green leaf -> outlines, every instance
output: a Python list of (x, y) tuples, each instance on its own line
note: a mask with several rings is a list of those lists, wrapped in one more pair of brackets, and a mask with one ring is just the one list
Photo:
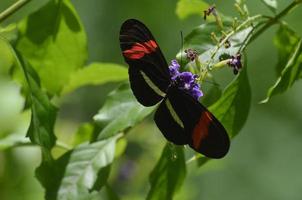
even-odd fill
[(93, 134), (94, 128), (93, 124), (89, 123), (84, 123), (81, 125), (80, 126), (75, 134), (73, 142), (73, 146), (75, 146), (85, 142), (90, 141), (91, 138)]
[(176, 13), (177, 15), (180, 19), (184, 19), (191, 15), (195, 14), (199, 15), (203, 15), (203, 11), (208, 9), (209, 5), (205, 2), (202, 0), (180, 0), (177, 2)]
[(208, 108), (215, 116), (225, 127), (230, 137), (233, 137), (237, 135), (243, 126), (247, 119), (251, 103), (251, 90), (247, 74), (247, 70), (246, 65), (240, 73), (227, 87), (218, 101)]
[(109, 94), (106, 101), (104, 105), (98, 113), (98, 114), (94, 116), (94, 120), (102, 127), (103, 127), (102, 131), (98, 134), (97, 140), (99, 140), (110, 137), (120, 132), (125, 130), (125, 129), (133, 126), (141, 121), (153, 111), (155, 107), (145, 107), (139, 104), (136, 100), (128, 84), (123, 84), (118, 88), (114, 91)]
[(45, 189), (45, 199), (48, 200), (53, 200), (57, 199), (57, 193), (61, 183), (64, 173), (70, 157), (72, 151), (69, 151), (62, 156), (58, 159), (56, 160), (46, 161), (42, 162), (40, 166), (36, 169), (35, 173), (37, 178), (42, 185)]
[(277, 0), (261, 0), (272, 12), (276, 13), (277, 9)]
[(107, 178), (108, 180), (111, 169), (111, 166), (110, 164), (100, 169), (97, 175), (97, 179), (96, 179), (94, 184), (92, 188), (91, 187), (90, 191), (97, 190), (95, 191), (100, 191), (103, 186), (107, 183)]
[(113, 189), (107, 184), (106, 185), (106, 186), (102, 188), (104, 189), (102, 189), (100, 195), (101, 193), (101, 198), (99, 199), (106, 200), (118, 200), (120, 199)]
[(83, 86), (88, 85), (96, 85), (103, 84), (109, 82), (113, 82), (125, 80), (128, 78), (128, 73), (126, 68), (120, 65), (111, 63), (93, 63), (88, 66), (78, 70), (71, 75), (69, 82), (65, 85), (63, 89), (62, 94), (65, 94), (75, 90), (76, 89)]
[(221, 96), (222, 95), (222, 91), (219, 86), (218, 84), (217, 86), (214, 81), (214, 83), (215, 85), (211, 86), (207, 91), (203, 91), (206, 95), (201, 98), (201, 103), (207, 107), (211, 105), (217, 101)]
[(18, 37), (18, 33), (17, 26), (15, 23), (12, 23), (7, 26), (2, 28), (1, 26), (0, 29), (0, 36), (6, 38), (10, 43), (14, 44), (16, 41)]
[(212, 39), (211, 38), (211, 33), (214, 32), (217, 34), (217, 37), (221, 37), (220, 30), (216, 23), (214, 22), (209, 23), (203, 24), (193, 29), (184, 39), (184, 49), (186, 49), (190, 48), (195, 50), (201, 53), (211, 48), (215, 45)]
[[(0, 75), (0, 114), (0, 139), (1, 139), (6, 136), (10, 133), (17, 132), (22, 132), (21, 135), (25, 136), (26, 131), (28, 128), (29, 117), (27, 118), (26, 118), (30, 113), (22, 113), (22, 112), (24, 105), (24, 99), (20, 93), (21, 88), (20, 87), (20, 86), (13, 81), (8, 79), (8, 77)], [(26, 117), (22, 116), (25, 114), (27, 116)], [(20, 127), (21, 123), (23, 125)], [(0, 42), (1, 44), (1, 39)]]
[(115, 157), (116, 158), (120, 157), (125, 151), (128, 143), (126, 139), (124, 138), (122, 138), (118, 140), (116, 144)]
[[(37, 177), (41, 183), (45, 188), (50, 190), (55, 189), (57, 181), (57, 171), (60, 170), (59, 165), (54, 164), (50, 151), (55, 144), (56, 140), (54, 133), (54, 125), (56, 117), (56, 113), (57, 109), (52, 105), (47, 95), (41, 90), (39, 77), (33, 68), (25, 61), (21, 55), (17, 52), (7, 43), (9, 45), (11, 52), (15, 58), (14, 62), (16, 66), (22, 69), (23, 73), (24, 80), (27, 85), (22, 86), (28, 90), (28, 97), (29, 103), (31, 110), (31, 118), (30, 125), (27, 131), (27, 137), (29, 137), (32, 143), (39, 145), (41, 147), (42, 155), (42, 162), (40, 166), (37, 170)], [(15, 138), (12, 142), (17, 142)], [(9, 139), (12, 141), (12, 138)]]
[(25, 136), (18, 133), (11, 133), (5, 137), (0, 139), (0, 149), (1, 151), (6, 149), (9, 148), (15, 147), (19, 145), (26, 144), (28, 144), (30, 142), (29, 139), (25, 138)]
[[(192, 32), (187, 35), (184, 40), (184, 49), (193, 49), (200, 53), (199, 59), (204, 63), (210, 59), (213, 52), (217, 45), (211, 38), (211, 33), (214, 32), (218, 38), (222, 38), (221, 32), (218, 27), (216, 23), (212, 22), (211, 23), (203, 24), (192, 30)], [(251, 34), (252, 27), (248, 27), (236, 33), (230, 37), (229, 41), (231, 45), (228, 49), (223, 46), (219, 49), (214, 57), (213, 61), (218, 62), (221, 56), (228, 55), (235, 55), (241, 47), (245, 46), (244, 42), (247, 37)], [(224, 21), (225, 26), (230, 27), (231, 23), (228, 21)], [(180, 60), (180, 52), (177, 55), (178, 60)], [(182, 60), (186, 60), (185, 58)]]
[(276, 68), (276, 69), (278, 76), (279, 76), (286, 65), (290, 57), (294, 51), (296, 46), (299, 41), (300, 38), (299, 37), (290, 27), (284, 24), (282, 24), (279, 28), (274, 38), (274, 44), (276, 47), (278, 51), (278, 62)]
[(0, 75), (5, 74), (9, 74), (9, 72), (10, 68), (14, 65), (15, 61), (14, 55), (12, 51), (12, 48), (9, 43), (7, 39), (5, 39), (1, 34), (0, 36), (0, 71)]
[[(244, 44), (245, 39), (249, 36), (252, 30), (252, 27), (248, 27), (236, 33), (230, 37), (229, 41), (231, 45), (228, 49), (223, 46), (220, 48), (219, 49), (214, 57), (214, 62), (218, 62), (219, 61), (221, 56), (230, 55), (230, 56), (233, 55), (237, 54), (240, 48), (245, 47), (243, 46), (247, 44)], [(213, 51), (216, 47), (214, 44), (212, 47), (208, 46), (208, 50), (201, 54), (199, 57), (201, 61), (206, 61), (210, 59), (213, 52)]]
[(98, 176), (98, 172), (103, 168), (111, 164), (114, 158), (115, 146), (116, 141), (121, 135), (117, 135), (106, 140), (99, 141), (91, 144), (86, 143), (79, 146), (74, 149), (71, 155), (63, 177), (61, 185), (59, 189), (57, 198), (61, 200), (70, 199), (87, 199), (93, 194), (89, 192), (94, 188)]
[(197, 166), (200, 167), (207, 163), (209, 160), (210, 162), (210, 158), (204, 157), (206, 156), (200, 156), (202, 157), (198, 157), (196, 160)]
[(302, 71), (302, 39), (300, 39), (300, 40), (297, 44), (284, 69), (282, 70), (281, 74), (273, 86), (269, 89), (267, 94), (267, 98), (260, 102), (263, 103), (267, 103), (270, 99), (273, 96), (284, 92), (292, 86), (296, 80), (300, 79), (300, 78)]
[(62, 87), (65, 85), (69, 78), (70, 74), (78, 68), (83, 66), (87, 56), (87, 51), (86, 36), (78, 15), (69, 0), (51, 0), (44, 6), (30, 15), (19, 23), (20, 36), (17, 44), (17, 48), (33, 66), (35, 68), (41, 79), (42, 85), (51, 93), (59, 93)]
[(147, 199), (148, 200), (168, 199), (167, 200), (173, 199), (174, 194), (180, 189), (182, 185), (186, 175), (186, 167), (184, 155), (183, 148), (182, 146), (177, 146), (167, 143), (164, 148), (160, 159), (151, 173), (149, 179), (151, 186), (151, 188), (148, 194)]
[(30, 138), (33, 143), (45, 148), (48, 152), (54, 146), (56, 141), (56, 137), (54, 133), (54, 124), (55, 124), (57, 108), (52, 105), (47, 95), (41, 90), (39, 76), (31, 66), (22, 58), (19, 53), (16, 57), (20, 66), (23, 70), (28, 86), (29, 94), (28, 98), (30, 102), (31, 112), (31, 120), (29, 128), (26, 136)]

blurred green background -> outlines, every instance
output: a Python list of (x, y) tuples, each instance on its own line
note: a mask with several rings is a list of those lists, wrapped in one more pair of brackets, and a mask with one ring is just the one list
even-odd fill
[[(249, 200), (260, 199), (281, 200), (288, 199), (293, 200), (302, 198), (302, 102), (302, 86), (300, 82), (296, 83), (286, 94), (275, 96), (268, 104), (262, 105), (257, 103), (265, 97), (268, 88), (274, 83), (276, 76), (274, 67), (277, 62), (277, 53), (274, 48), (272, 40), (277, 27), (275, 26), (264, 34), (248, 47), (248, 70), (252, 91), (252, 104), (250, 114), (247, 122), (240, 134), (233, 140), (229, 154), (222, 160), (210, 162), (201, 168), (197, 168), (194, 162), (189, 164), (187, 169), (188, 175), (182, 188), (176, 195), (176, 199), (229, 200)], [(193, 28), (204, 22), (201, 16), (194, 16), (184, 20), (179, 20), (175, 13), (177, 0), (151, 1), (133, 0), (129, 1), (113, 0), (74, 0), (72, 1), (80, 16), (86, 29), (88, 38), (89, 58), (88, 62), (96, 61), (117, 63), (124, 64), (119, 48), (118, 35), (120, 26), (125, 19), (136, 18), (141, 20), (151, 29), (167, 59), (173, 59), (181, 44), (179, 31), (183, 31), (185, 35)], [(132, 130), (127, 137), (129, 141), (126, 153), (121, 159), (114, 163), (113, 169), (109, 180), (114, 190), (123, 199), (143, 199), (146, 195), (149, 188), (148, 175), (158, 160), (165, 141), (150, 118)], [(34, 170), (40, 163), (40, 154), (38, 148), (25, 146), (0, 151), (0, 200), (34, 200), (43, 199), (43, 190), (34, 176)], [(68, 139), (77, 129), (80, 124), (89, 121), (102, 105), (108, 93), (114, 88), (117, 84), (108, 84), (103, 86), (82, 88), (59, 101), (61, 108), (56, 126), (56, 133), (59, 138)], [(25, 135), (29, 115), (26, 113), (19, 115), (25, 101), (20, 94), (18, 85), (10, 81), (6, 75), (0, 74), (0, 138), (12, 132), (18, 132)], [(37, 9), (47, 1), (41, 0), (31, 2), (3, 24), (16, 22), (29, 13)], [(302, 8), (301, 6), (288, 15), (285, 19), (301, 37), (302, 35), (301, 17)], [(208, 1), (217, 5), (218, 10), (227, 15), (233, 16), (237, 15), (232, 1)], [(251, 15), (260, 13), (271, 14), (269, 10), (259, 0), (255, 1), (247, 1)], [(10, 0), (0, 0), (0, 10), (3, 10), (14, 2)], [(292, 1), (283, 1), (279, 0), (279, 11)], [(226, 78), (220, 74), (221, 79)]]

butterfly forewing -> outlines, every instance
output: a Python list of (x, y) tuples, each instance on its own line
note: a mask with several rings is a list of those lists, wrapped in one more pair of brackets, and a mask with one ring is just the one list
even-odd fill
[[(164, 129), (160, 129), (166, 137), (171, 137), (167, 140), (173, 141), (174, 137), (179, 137), (179, 135), (185, 135), (186, 140), (190, 147), (196, 151), (208, 157), (215, 158), (220, 158), (225, 156), (229, 149), (230, 142), (227, 133), (225, 129), (221, 124), (214, 116), (211, 112), (210, 112), (196, 100), (184, 91), (172, 86), (169, 89), (167, 93), (167, 100), (169, 100), (170, 104), (173, 109), (174, 113), (177, 117), (171, 118), (175, 121), (165, 125), (166, 121), (159, 120), (157, 115), (155, 115), (155, 121), (157, 121), (157, 125), (162, 126), (162, 127), (167, 126), (171, 127), (173, 126), (168, 124), (181, 124), (183, 125), (178, 127), (178, 131), (172, 134), (172, 129), (166, 128)], [(165, 102), (166, 100), (161, 103), (161, 107)], [(172, 113), (169, 109), (168, 112)]]
[(129, 19), (123, 23), (120, 32), (120, 44), (125, 61), (129, 64), (129, 74), (130, 84), (133, 92), (138, 101), (142, 104), (146, 106), (150, 106), (154, 105), (160, 101), (166, 94), (167, 89), (170, 83), (170, 78), (167, 63), (157, 43), (151, 33), (145, 25), (137, 20), (133, 19)]

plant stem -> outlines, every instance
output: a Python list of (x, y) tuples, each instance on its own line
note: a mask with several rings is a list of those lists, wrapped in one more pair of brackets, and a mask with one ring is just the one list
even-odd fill
[(1, 23), (5, 20), (10, 16), (13, 14), (25, 5), (31, 1), (32, 0), (19, 0), (2, 12), (0, 14), (0, 23)]
[(237, 53), (241, 54), (241, 52), (243, 52), (249, 43), (252, 38), (253, 34), (254, 36), (254, 31), (259, 27), (263, 25), (266, 22), (260, 22), (254, 26), (252, 26), (252, 29), (242, 43)]
[(210, 62), (208, 62), (208, 63), (202, 76), (201, 77), (200, 82), (202, 82), (206, 79), (207, 75), (208, 72), (212, 70), (212, 69), (209, 68), (212, 61), (220, 48), (227, 42), (229, 38), (235, 34), (237, 32), (243, 28), (247, 25), (260, 18), (264, 18), (263, 17), (262, 15), (256, 15), (252, 17), (249, 17), (242, 23), (233, 30), (228, 33), (224, 38), (216, 47), (212, 53), (210, 58)]
[[(254, 40), (259, 37), (262, 33), (273, 25), (279, 22), (280, 19), (285, 16), (300, 4), (302, 3), (302, 0), (295, 0), (278, 14), (274, 17), (270, 17), (268, 21), (257, 31), (250, 37), (247, 39), (245, 47), (249, 44)], [(227, 34), (223, 40), (218, 44), (211, 55), (210, 61), (211, 60), (213, 60), (218, 51), (231, 36), (250, 23), (261, 18), (268, 18), (268, 17), (261, 15), (256, 15), (252, 17), (250, 17), (233, 30)], [(210, 66), (211, 62), (209, 62), (206, 69), (206, 73), (211, 70), (208, 67)], [(200, 80), (202, 81), (206, 77), (202, 77), (204, 78)]]
[(250, 17), (242, 23), (237, 27), (235, 28), (237, 29), (233, 30), (227, 34), (223, 40), (217, 45), (211, 56), (211, 59), (213, 59), (218, 51), (221, 47), (222, 46), (223, 46), (228, 39), (239, 30), (244, 27), (248, 24), (258, 19), (258, 18), (262, 18), (264, 16), (260, 15), (256, 15), (252, 17)]
[(282, 11), (274, 17), (270, 19), (267, 23), (254, 34), (253, 35), (249, 41), (248, 44), (260, 36), (262, 33), (273, 25), (277, 23), (281, 18), (285, 16), (300, 4), (302, 3), (302, 0), (295, 0)]

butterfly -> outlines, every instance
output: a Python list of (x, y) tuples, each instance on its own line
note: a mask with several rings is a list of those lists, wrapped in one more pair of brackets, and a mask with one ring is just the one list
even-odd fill
[(138, 102), (146, 107), (155, 105), (160, 103), (154, 115), (154, 120), (157, 126), (167, 140), (177, 145), (188, 145), (196, 151), (210, 158), (221, 158), (225, 156), (229, 150), (230, 142), (227, 132), (223, 126), (207, 108), (202, 105), (196, 98), (179, 88), (177, 84), (173, 81), (170, 73), (168, 64), (156, 41), (148, 28), (141, 22), (135, 19), (128, 19), (122, 24), (119, 37), (122, 54), (126, 62), (129, 66), (128, 71), (131, 89)]

